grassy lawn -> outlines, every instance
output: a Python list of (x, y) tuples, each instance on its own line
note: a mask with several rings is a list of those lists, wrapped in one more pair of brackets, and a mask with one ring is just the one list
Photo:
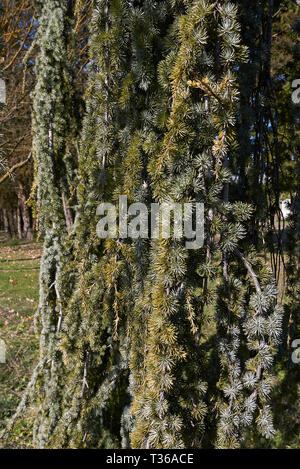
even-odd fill
[[(6, 364), (0, 364), (0, 431), (3, 427), (5, 420), (13, 414), (29, 379), (30, 375), (38, 356), (38, 340), (34, 333), (33, 320), (38, 302), (38, 283), (40, 258), (42, 249), (40, 244), (23, 240), (8, 240), (0, 232), (0, 338), (6, 343)], [(0, 443), (0, 447), (21, 448), (28, 448), (30, 444), (31, 427), (30, 408), (28, 415), (17, 422), (13, 437), (9, 437), (7, 442)]]

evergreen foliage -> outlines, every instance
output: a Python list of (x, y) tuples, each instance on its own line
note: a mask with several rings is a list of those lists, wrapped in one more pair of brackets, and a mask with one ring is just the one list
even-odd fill
[[(72, 105), (72, 79), (68, 64), (68, 32), (72, 18), (72, 2), (52, 0), (36, 4), (39, 27), (36, 39), (40, 52), (37, 57), (35, 69), (38, 75), (33, 98), (33, 150), (36, 168), (36, 179), (34, 185), (36, 189), (36, 212), (38, 217), (39, 231), (44, 234), (44, 251), (41, 263), (40, 282), (40, 301), (37, 319), (40, 326), (40, 362), (43, 375), (38, 378), (38, 398), (40, 402), (36, 426), (35, 439), (41, 447), (56, 423), (56, 409), (60, 406), (59, 393), (58, 370), (61, 365), (59, 354), (56, 349), (57, 335), (60, 331), (62, 319), (62, 296), (61, 271), (67, 227), (64, 203), (70, 197), (69, 188), (73, 181), (74, 174), (69, 155), (68, 139), (74, 137), (74, 111)], [(51, 397), (54, 407), (45, 414), (44, 409), (46, 399)]]
[[(270, 211), (279, 207), (278, 190), (273, 188), (278, 174), (278, 129), (273, 125), (271, 138), (275, 154), (273, 168), (259, 166), (269, 158), (267, 139), (259, 146), (262, 130), (272, 124), (275, 106), (272, 100), (270, 53), (271, 2), (253, 2), (192, 0), (94, 0), (90, 27), (90, 48), (89, 79), (77, 170), (72, 145), (78, 131), (68, 54), (73, 38), (70, 32), (75, 10), (84, 6), (82, 1), (46, 0), (38, 3), (39, 30), (37, 40), (40, 50), (36, 65), (37, 82), (34, 94), (33, 143), (36, 171), (35, 196), (40, 232), (45, 235), (40, 281), (40, 306), (37, 318), (41, 335), (40, 361), (19, 409), (19, 413), (32, 393), (39, 406), (35, 423), (35, 446), (41, 448), (237, 448), (243, 446), (251, 431), (267, 440), (274, 436), (271, 400), (274, 362), (282, 337), (283, 310), (277, 299), (276, 269), (268, 267), (260, 255), (262, 222)], [(204, 203), (205, 243), (200, 249), (186, 249), (185, 239), (129, 239), (121, 235), (113, 239), (100, 240), (97, 235), (97, 208), (101, 202), (112, 202), (118, 207), (119, 195), (127, 195), (128, 203), (143, 202), (150, 209), (152, 203)], [(298, 233), (290, 243), (290, 266), (298, 265)], [(299, 192), (293, 205), (296, 234), (298, 230)], [(74, 224), (69, 226), (70, 200), (76, 206)], [(290, 295), (294, 298), (300, 293), (295, 277)], [(264, 191), (263, 179), (270, 176), (272, 189)], [(298, 317), (300, 311), (290, 308), (291, 314)], [(254, 205), (249, 204), (255, 191)]]

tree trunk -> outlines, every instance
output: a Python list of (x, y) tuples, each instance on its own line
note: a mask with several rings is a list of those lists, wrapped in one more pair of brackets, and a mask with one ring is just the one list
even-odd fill
[(18, 239), (22, 239), (22, 217), (20, 207), (18, 206), (16, 211), (17, 215), (17, 233)]
[(8, 232), (13, 239), (16, 235), (17, 230), (16, 227), (16, 218), (14, 213), (14, 209), (10, 209), (7, 211), (8, 227)]
[(70, 233), (71, 229), (73, 225), (73, 217), (71, 209), (68, 207), (67, 203), (67, 199), (64, 193), (62, 193), (62, 199), (64, 212), (66, 223), (68, 233)]
[(18, 194), (18, 201), (21, 217), (22, 215), (23, 225), (23, 237), (26, 239), (31, 240), (33, 236), (32, 235), (31, 219), (30, 215), (30, 211), (27, 205), (24, 187), (21, 183), (19, 183)]
[(9, 226), (9, 222), (7, 213), (7, 209), (3, 208), (2, 212), (3, 216), (3, 220), (4, 228), (5, 233), (9, 234), (10, 233)]

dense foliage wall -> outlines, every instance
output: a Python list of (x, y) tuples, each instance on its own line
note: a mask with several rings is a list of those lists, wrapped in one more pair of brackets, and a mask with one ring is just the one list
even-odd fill
[[(282, 64), (276, 52), (284, 43), (272, 42), (273, 30), (278, 31), (285, 15), (295, 19), (287, 1), (278, 14), (279, 2), (265, 1), (139, 0), (94, 0), (90, 26), (90, 56), (85, 118), (81, 125), (69, 52), (74, 42), (74, 24), (85, 3), (68, 0), (46, 0), (36, 5), (38, 55), (35, 63), (36, 83), (33, 98), (33, 153), (35, 165), (35, 207), (40, 233), (45, 236), (40, 279), (40, 307), (36, 318), (41, 337), (39, 362), (11, 426), (30, 398), (36, 403), (37, 413), (34, 428), (34, 446), (42, 448), (177, 448), (206, 447), (227, 448), (294, 445), (297, 439), (286, 431), (286, 415), (297, 406), (297, 367), (291, 363), (291, 343), (299, 328), (299, 173), (296, 169), (299, 146), (299, 129), (286, 108), (298, 115), (288, 92), (294, 55)], [(98, 208), (101, 202), (112, 202), (119, 210), (119, 195), (127, 195), (129, 204), (142, 201), (149, 209), (152, 203), (204, 203), (205, 244), (197, 249), (187, 249), (186, 239), (150, 239), (119, 237), (103, 240), (97, 236)], [(289, 177), (293, 212), (286, 230), (280, 207), (280, 196), (288, 191), (285, 178)], [(287, 50), (297, 37), (297, 28), (285, 34)]]

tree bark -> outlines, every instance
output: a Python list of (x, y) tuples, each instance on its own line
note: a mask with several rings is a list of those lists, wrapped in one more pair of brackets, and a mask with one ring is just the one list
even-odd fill
[(19, 205), (20, 213), (22, 217), (23, 225), (23, 231), (22, 235), (25, 239), (32, 240), (32, 231), (31, 222), (30, 211), (27, 205), (24, 187), (21, 182), (20, 184), (19, 182), (18, 195), (18, 201)]
[(3, 208), (2, 210), (3, 218), (4, 229), (5, 233), (9, 234), (10, 232), (9, 228), (9, 224), (7, 212), (7, 209)]

